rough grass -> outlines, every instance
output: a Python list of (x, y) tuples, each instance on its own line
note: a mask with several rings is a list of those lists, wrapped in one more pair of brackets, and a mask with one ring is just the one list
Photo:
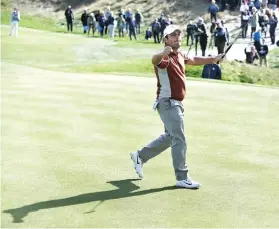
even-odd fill
[[(150, 41), (144, 41), (141, 37), (139, 42), (129, 41), (127, 37), (123, 39), (116, 38), (115, 40), (96, 38), (89, 38), (81, 35), (77, 36), (69, 34), (50, 33), (43, 31), (31, 30), (20, 28), (20, 36), (17, 38), (7, 36), (9, 27), (2, 27), (2, 59), (8, 62), (58, 71), (89, 73), (95, 72), (145, 76), (149, 77), (154, 75), (152, 66), (150, 61), (152, 54), (161, 49), (162, 45), (154, 44)], [(275, 68), (262, 68), (234, 62), (225, 62), (220, 65), (223, 72), (222, 76), (224, 80), (229, 81), (278, 86), (279, 84), (279, 70)], [(200, 78), (203, 66), (187, 66), (186, 70), (187, 76), (192, 77)], [(269, 64), (276, 66), (278, 53), (278, 50), (274, 49), (270, 54), (271, 58), (273, 52), (275, 57), (270, 60)], [(50, 22), (45, 27), (53, 28)]]

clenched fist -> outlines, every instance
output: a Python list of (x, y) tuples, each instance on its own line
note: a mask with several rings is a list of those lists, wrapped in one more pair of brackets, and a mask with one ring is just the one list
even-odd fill
[(168, 56), (172, 51), (173, 53), (173, 49), (169, 46), (165, 46), (165, 47), (162, 53), (163, 55), (164, 56)]

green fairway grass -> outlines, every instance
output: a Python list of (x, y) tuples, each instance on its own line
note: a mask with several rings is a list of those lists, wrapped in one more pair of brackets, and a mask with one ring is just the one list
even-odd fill
[(128, 154), (143, 146), (161, 134), (164, 129), (157, 113), (152, 110), (155, 94), (156, 79), (151, 78), (56, 72), (11, 63), (2, 61), (2, 128), (1, 172), (2, 176), (1, 196), (2, 200), (1, 224), (5, 228), (110, 228), (172, 227), (253, 228), (265, 228), (278, 227), (279, 199), (279, 155), (278, 88), (273, 88), (219, 84), (212, 81), (187, 81), (187, 96), (184, 102), (185, 108), (185, 121), (188, 144), (188, 163), (191, 176), (203, 185), (199, 190), (174, 189), (175, 180), (170, 151), (168, 150), (144, 165), (144, 180), (138, 180)]

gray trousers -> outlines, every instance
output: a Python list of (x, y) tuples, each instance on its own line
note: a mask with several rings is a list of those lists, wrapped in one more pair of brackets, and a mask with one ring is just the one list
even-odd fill
[(138, 151), (140, 157), (143, 163), (145, 163), (150, 159), (158, 155), (170, 147), (171, 147), (172, 158), (173, 160), (173, 165), (176, 177), (176, 180), (183, 180), (187, 178), (187, 174), (188, 170), (186, 162), (186, 152), (187, 148), (186, 139), (184, 132), (184, 111), (183, 104), (179, 101), (171, 99), (159, 99), (158, 102), (157, 109), (161, 119), (163, 121), (165, 128), (165, 133), (149, 144)]

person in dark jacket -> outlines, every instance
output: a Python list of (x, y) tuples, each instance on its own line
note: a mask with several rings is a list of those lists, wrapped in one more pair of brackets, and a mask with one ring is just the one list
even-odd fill
[(135, 19), (132, 18), (129, 23), (129, 35), (131, 41), (132, 39), (132, 35), (136, 41), (137, 40), (136, 31), (136, 24)]
[(263, 60), (265, 65), (267, 68), (267, 58), (266, 58), (269, 51), (268, 47), (269, 46), (265, 45), (265, 41), (266, 40), (262, 39), (262, 44), (260, 46), (258, 53), (259, 53), (260, 61), (260, 66), (262, 66), (262, 65)]
[(268, 8), (272, 10), (276, 10), (277, 6), (277, 0), (268, 0)]
[(253, 64), (255, 59), (259, 59), (259, 55), (256, 49), (255, 50), (255, 46), (251, 46), (250, 51), (249, 50), (248, 52), (246, 47), (244, 51), (246, 55), (246, 63), (251, 64)]
[(275, 44), (275, 39), (276, 39), (275, 35), (275, 31), (278, 23), (278, 19), (276, 18), (275, 14), (271, 16), (269, 20), (269, 24), (270, 26), (269, 31), (272, 45), (273, 44)]
[(98, 18), (98, 25), (99, 23), (98, 27), (99, 26), (98, 30), (99, 30), (101, 36), (103, 37), (104, 33), (104, 32), (106, 21), (104, 14), (105, 13), (100, 13), (99, 17)]
[(188, 25), (187, 23), (186, 33), (187, 32), (186, 44), (188, 47), (189, 43), (189, 38), (191, 38), (191, 43), (193, 46), (194, 40), (194, 34), (195, 26), (191, 20)]
[(204, 66), (202, 74), (202, 78), (217, 79), (221, 79), (222, 72), (218, 64), (208, 64), (204, 65)]
[(151, 25), (152, 29), (152, 33), (154, 38), (154, 43), (160, 43), (160, 39), (161, 25), (156, 18)]
[(73, 29), (73, 25), (74, 15), (70, 5), (69, 5), (67, 9), (65, 11), (65, 17), (66, 19), (68, 32), (71, 31), (72, 33)]
[(207, 45), (207, 40), (208, 36), (206, 32), (206, 27), (202, 18), (201, 17), (198, 19), (198, 23), (196, 24), (195, 33), (195, 52), (197, 56), (197, 49), (198, 43), (200, 43), (202, 54), (202, 56), (205, 56), (205, 52)]
[(162, 13), (161, 12), (160, 19), (159, 17), (157, 21), (159, 22), (160, 26), (160, 34), (159, 39), (160, 37), (160, 42), (161, 42), (163, 37), (163, 33), (165, 29), (167, 26), (167, 25), (164, 14)]
[(142, 13), (138, 10), (137, 9), (135, 16), (136, 30), (137, 34), (140, 34), (141, 24), (143, 21), (143, 17)]
[(152, 36), (152, 32), (151, 32), (150, 28), (147, 28), (145, 34), (145, 38), (146, 40), (150, 40)]
[(224, 51), (225, 45), (229, 43), (228, 37), (228, 33), (226, 29), (223, 26), (221, 22), (222, 21), (217, 21), (216, 24), (215, 39), (215, 46), (217, 47), (218, 53), (219, 54), (224, 53)]
[(208, 8), (208, 13), (210, 13), (211, 21), (211, 22), (214, 21), (212, 20), (217, 21), (217, 13), (219, 12), (219, 8), (218, 5), (215, 4), (215, 0), (212, 0), (210, 6)]
[(81, 21), (84, 29), (84, 33), (86, 33), (88, 31), (88, 27), (87, 23), (88, 17), (89, 16), (87, 12), (87, 10), (86, 8), (81, 16)]
[(254, 46), (255, 46), (257, 51), (259, 52), (259, 51), (261, 44), (261, 29), (259, 29), (254, 33), (253, 37), (254, 41)]

